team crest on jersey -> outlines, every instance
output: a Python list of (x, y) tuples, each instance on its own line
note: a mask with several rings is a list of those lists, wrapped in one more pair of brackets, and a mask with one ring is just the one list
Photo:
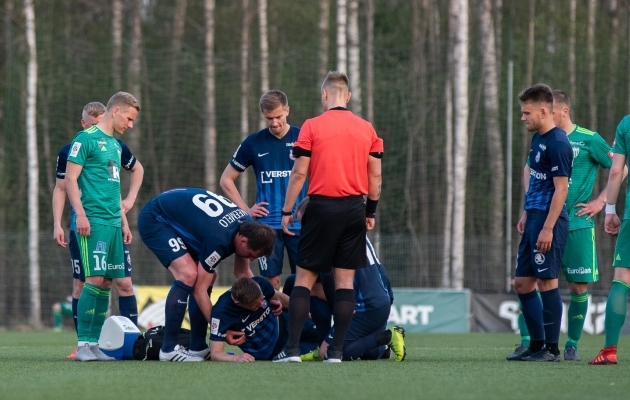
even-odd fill
[(538, 163), (540, 160), (540, 154), (541, 156), (540, 152), (537, 152), (537, 155), (535, 157), (535, 161)]
[(580, 148), (578, 147), (572, 147), (573, 151), (573, 157), (576, 158), (577, 158), (580, 153)]
[(211, 334), (216, 335), (218, 334), (220, 320), (216, 318), (212, 318), (211, 321)]
[(81, 143), (77, 142), (75, 142), (72, 146), (72, 148), (70, 154), (71, 157), (76, 157), (82, 145)]
[(205, 259), (205, 263), (210, 267), (210, 271), (214, 271), (214, 266), (220, 261), (221, 257), (216, 251), (209, 256)]
[(297, 160), (296, 159), (293, 154), (292, 151), (292, 149), (290, 149), (289, 154), (289, 158), (293, 161)]
[(106, 254), (106, 242), (102, 241), (98, 241), (96, 245), (95, 249), (93, 253), (97, 253)]

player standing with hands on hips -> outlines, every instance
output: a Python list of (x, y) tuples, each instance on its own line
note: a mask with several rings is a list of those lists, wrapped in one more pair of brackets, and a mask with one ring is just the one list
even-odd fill
[(605, 207), (605, 232), (613, 236), (618, 236), (615, 248), (613, 265), (614, 269), (614, 276), (606, 304), (605, 321), (605, 344), (596, 357), (589, 361), (589, 365), (602, 365), (617, 364), (617, 346), (622, 328), (625, 322), (628, 296), (630, 291), (630, 185), (627, 190), (624, 216), (621, 222), (616, 212), (616, 204), (624, 175), (627, 158), (630, 153), (630, 115), (623, 118), (617, 127), (613, 149), (613, 161), (608, 180), (607, 191), (607, 203)]
[[(292, 151), (296, 160), (292, 170), (282, 214), (282, 225), (285, 233), (290, 234), (289, 227), (293, 222), (292, 209), (308, 175), (310, 179), (308, 193), (310, 201), (302, 218), (302, 228), (298, 251), (295, 285), (291, 294), (289, 309), (289, 338), (284, 350), (274, 357), (273, 362), (301, 362), (299, 344), (301, 331), (310, 309), (311, 289), (319, 274), (333, 270), (336, 288), (333, 315), (335, 323), (335, 332), (327, 352), (326, 362), (341, 362), (344, 339), (354, 311), (354, 296), (353, 283), (355, 270), (367, 265), (365, 246), (366, 231), (372, 229), (375, 223), (374, 217), (381, 190), (381, 160), (384, 149), (383, 143), (370, 123), (356, 116), (345, 107), (351, 96), (348, 85), (348, 78), (344, 72), (328, 72), (321, 89), (322, 103), (326, 111), (322, 115), (305, 121)], [(367, 194), (367, 205), (363, 200)]]
[[(519, 246), (514, 285), (520, 300), (525, 321), (531, 337), (529, 349), (520, 356), (522, 361), (561, 361), (558, 345), (562, 313), (562, 303), (558, 287), (558, 278), (561, 267), (569, 229), (568, 213), (564, 205), (567, 196), (569, 179), (572, 171), (573, 151), (565, 132), (555, 126), (553, 118), (553, 93), (547, 85), (537, 84), (523, 91), (519, 96), (523, 121), (528, 131), (534, 132), (529, 155), (529, 182), (523, 214), (517, 226), (518, 231), (523, 235)], [(540, 298), (536, 290), (536, 285), (540, 291)]]

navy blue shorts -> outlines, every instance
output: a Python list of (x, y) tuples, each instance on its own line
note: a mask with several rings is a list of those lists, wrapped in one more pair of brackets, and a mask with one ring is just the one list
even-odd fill
[[(70, 237), (68, 246), (70, 251), (72, 272), (73, 278), (85, 282), (85, 275), (80, 253), (77, 237), (74, 231), (70, 231), (69, 236)], [(127, 245), (123, 245), (124, 251), (124, 255), (125, 277), (131, 277), (132, 273), (131, 259), (129, 249)]]
[(299, 231), (292, 231), (297, 234), (294, 236), (287, 235), (282, 229), (276, 229), (274, 249), (272, 255), (268, 258), (263, 256), (258, 258), (259, 271), (261, 276), (266, 277), (273, 277), (281, 275), (282, 273), (284, 257), (284, 248), (286, 248), (288, 256), (291, 274), (295, 274), (299, 239)]
[(154, 213), (151, 207), (147, 205), (143, 207), (138, 217), (138, 229), (142, 240), (147, 247), (153, 252), (164, 267), (168, 268), (173, 260), (175, 260), (189, 253), (196, 263), (198, 259), (196, 252), (189, 250), (184, 242), (176, 231), (168, 224), (160, 219), (158, 215)]
[[(387, 329), (386, 325), (391, 311), (391, 305), (388, 304), (377, 309), (367, 310), (363, 312), (355, 312), (345, 337), (343, 344), (344, 347), (357, 340), (375, 333), (381, 332)], [(375, 349), (372, 349), (360, 357), (363, 360), (375, 360), (380, 358), (385, 350), (385, 346), (381, 346)], [(329, 345), (332, 341), (334, 330), (334, 325), (325, 340)]]
[(515, 277), (535, 277), (538, 279), (557, 279), (561, 270), (564, 253), (569, 231), (569, 222), (565, 210), (561, 213), (553, 229), (553, 236), (551, 248), (547, 253), (543, 254), (538, 252), (536, 248), (536, 242), (546, 220), (548, 212), (539, 210), (528, 210), (525, 231), (520, 242), (518, 251)]

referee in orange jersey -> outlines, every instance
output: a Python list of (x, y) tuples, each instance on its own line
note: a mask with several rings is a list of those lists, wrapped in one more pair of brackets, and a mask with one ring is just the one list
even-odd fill
[(302, 231), (299, 243), (295, 285), (290, 298), (289, 315), (289, 338), (284, 350), (274, 357), (273, 362), (301, 362), (299, 344), (300, 333), (309, 313), (311, 289), (319, 274), (333, 270), (336, 290), (333, 314), (335, 326), (334, 337), (328, 349), (325, 362), (341, 362), (343, 341), (352, 317), (354, 308), (353, 282), (355, 269), (366, 266), (365, 237), (366, 231), (374, 228), (375, 214), (381, 188), (381, 158), (384, 150), (383, 143), (370, 123), (356, 116), (345, 107), (351, 96), (348, 85), (348, 78), (343, 72), (329, 72), (322, 85), (322, 103), (326, 111), (322, 115), (305, 121), (293, 150), (293, 155), (296, 159), (291, 173), (282, 214), (282, 227), (289, 236), (288, 225), (293, 224), (291, 211), (308, 174), (309, 178), (308, 194), (310, 201), (302, 218)]

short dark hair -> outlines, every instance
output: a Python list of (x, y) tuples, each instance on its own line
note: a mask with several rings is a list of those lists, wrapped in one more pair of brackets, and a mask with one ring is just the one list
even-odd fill
[(280, 107), (285, 108), (288, 106), (288, 99), (285, 93), (281, 91), (276, 89), (272, 89), (264, 93), (261, 97), (259, 102), (259, 106), (261, 111), (271, 111), (275, 110)]
[(242, 304), (249, 304), (259, 299), (262, 295), (262, 291), (260, 287), (253, 279), (245, 277), (241, 277), (236, 280), (233, 284), (231, 288), (231, 294), (234, 300)]
[(564, 105), (570, 109), (571, 109), (571, 102), (569, 97), (564, 91), (560, 90), (556, 89), (558, 90), (553, 90), (552, 94), (553, 94), (554, 103), (556, 103)]
[(349, 90), (349, 79), (346, 74), (347, 73), (336, 71), (330, 71), (327, 75), (322, 84), (322, 88), (331, 91), (345, 91)]
[(265, 224), (257, 222), (247, 222), (240, 225), (238, 233), (242, 236), (248, 239), (247, 247), (253, 251), (263, 250), (265, 256), (269, 257), (273, 251), (275, 240), (275, 232), (273, 228)]
[(297, 205), (295, 213), (295, 218), (299, 221), (301, 220), (306, 210), (306, 208), (309, 202), (309, 197), (307, 196)]
[(521, 103), (532, 102), (541, 103), (545, 103), (552, 107), (554, 99), (551, 88), (545, 84), (536, 84), (531, 87), (522, 91), (519, 95), (519, 99)]
[(107, 110), (111, 110), (115, 107), (122, 107), (126, 108), (133, 107), (139, 112), (140, 111), (140, 107), (139, 103), (135, 97), (131, 94), (126, 92), (121, 91), (113, 95), (109, 100), (107, 104)]
[(95, 118), (105, 113), (106, 109), (104, 105), (102, 103), (98, 102), (90, 102), (84, 106), (83, 111), (87, 115)]

